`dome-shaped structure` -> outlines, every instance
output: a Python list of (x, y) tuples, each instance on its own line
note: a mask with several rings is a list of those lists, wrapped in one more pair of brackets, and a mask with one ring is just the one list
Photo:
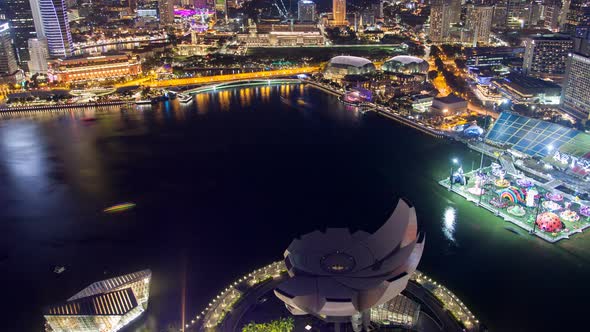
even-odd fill
[(280, 284), (275, 290), (276, 296), (283, 301), (293, 314), (312, 314), (324, 318), (329, 321), (341, 321), (347, 317), (358, 315), (373, 307), (387, 302), (404, 290), (410, 277), (414, 272), (421, 257), (424, 246), (424, 237), (417, 232), (417, 221), (415, 209), (404, 200), (400, 200), (395, 210), (385, 224), (372, 234), (362, 231), (351, 233), (345, 228), (337, 228), (327, 229), (325, 233), (317, 231), (304, 235), (299, 239), (294, 239), (285, 252), (285, 262), (290, 278)]
[(391, 58), (384, 62), (382, 66), (382, 70), (388, 72), (395, 73), (412, 74), (417, 73), (422, 74), (426, 74), (429, 68), (429, 64), (424, 60), (420, 58), (412, 56), (406, 55), (401, 55)]
[(560, 231), (562, 228), (562, 223), (558, 215), (554, 213), (550, 212), (546, 212), (538, 215), (536, 222), (537, 226), (542, 230), (547, 232), (551, 232), (551, 233)]
[(373, 63), (369, 60), (361, 57), (349, 56), (336, 56), (330, 60), (326, 67), (324, 71), (324, 77), (328, 79), (336, 81), (340, 81), (344, 76), (349, 75), (361, 75), (371, 73), (375, 71), (375, 67)]

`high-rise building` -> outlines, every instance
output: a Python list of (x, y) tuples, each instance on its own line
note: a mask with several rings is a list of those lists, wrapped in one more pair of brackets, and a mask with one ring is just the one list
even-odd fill
[(563, 110), (578, 118), (588, 119), (590, 114), (590, 57), (574, 53), (568, 59), (566, 74), (562, 90), (561, 107)]
[(68, 19), (66, 6), (64, 0), (38, 0), (43, 26), (43, 30), (46, 38), (50, 57), (66, 58), (72, 56), (73, 52), (73, 43)]
[(30, 57), (31, 58), (28, 63), (28, 69), (31, 74), (46, 74), (48, 67), (48, 60), (49, 56), (48, 52), (47, 41), (45, 38), (31, 38), (28, 42), (28, 46)]
[(316, 6), (314, 2), (310, 0), (300, 0), (298, 3), (298, 21), (303, 22), (312, 22), (316, 20), (316, 15), (315, 17), (316, 10)]
[(576, 27), (581, 26), (586, 26), (590, 25), (590, 4), (588, 0), (568, 0), (564, 5), (563, 10), (565, 14), (565, 20), (563, 23), (562, 31), (568, 33), (574, 33)]
[(28, 0), (0, 0), (0, 19), (5, 20), (9, 22), (10, 30), (12, 35), (12, 39), (16, 52), (17, 59), (21, 64), (26, 66), (26, 61), (29, 61), (28, 47), (27, 43), (29, 38), (36, 38), (35, 26), (33, 18), (34, 16), (31, 9), (31, 5)]
[(525, 39), (525, 51), (523, 63), (523, 70), (525, 74), (533, 76), (549, 78), (562, 78), (565, 73), (566, 66), (566, 62), (568, 55), (573, 49), (573, 41), (569, 36), (555, 35), (548, 36), (538, 36)]
[(477, 47), (477, 43), (489, 43), (491, 29), (494, 9), (492, 6), (481, 6), (472, 4), (467, 6), (466, 21), (466, 27), (471, 31), (473, 38), (473, 45)]
[(499, 0), (498, 2), (494, 4), (493, 25), (495, 27), (501, 28), (505, 28), (505, 26), (507, 18), (507, 5), (505, 0)]
[(439, 43), (448, 41), (450, 34), (450, 29), (452, 17), (452, 9), (450, 5), (442, 1), (431, 4), (430, 23), (429, 38), (432, 42)]
[(332, 2), (333, 8), (332, 13), (333, 11), (333, 19), (334, 25), (347, 25), (346, 14), (346, 0), (333, 0)]
[(158, 6), (159, 20), (161, 25), (164, 26), (168, 26), (173, 24), (174, 22), (174, 9), (173, 0), (158, 0)]
[(559, 16), (561, 11), (562, 5), (561, 0), (546, 0), (544, 4), (543, 12), (544, 20), (544, 28), (548, 29), (552, 31), (557, 32), (559, 28)]
[(451, 24), (453, 24), (460, 23), (461, 19), (461, 10), (462, 12), (461, 4), (461, 0), (448, 0), (448, 3), (451, 9)]
[(9, 23), (5, 21), (0, 22), (0, 76), (4, 76), (14, 74), (18, 69), (17, 61), (11, 39), (11, 33)]
[(115, 332), (127, 325), (142, 314), (148, 308), (149, 292), (151, 273), (150, 269), (137, 272), (93, 283), (70, 298), (65, 302), (50, 306), (44, 312), (45, 319), (52, 331), (82, 332), (87, 331)]
[(527, 5), (530, 4), (525, 0), (506, 0), (506, 27), (513, 29), (519, 29), (523, 28), (528, 21), (528, 9)]

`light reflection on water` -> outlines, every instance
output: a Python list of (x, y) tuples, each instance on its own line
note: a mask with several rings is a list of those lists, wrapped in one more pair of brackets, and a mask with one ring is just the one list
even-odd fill
[(445, 209), (443, 219), (443, 226), (442, 228), (444, 236), (450, 241), (454, 243), (455, 241), (456, 243), (455, 237), (456, 211), (456, 209), (450, 206), (449, 206)]

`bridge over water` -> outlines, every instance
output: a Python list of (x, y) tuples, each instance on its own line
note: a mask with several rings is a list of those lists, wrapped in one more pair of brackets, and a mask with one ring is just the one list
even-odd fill
[(207, 85), (195, 88), (188, 90), (182, 92), (188, 94), (194, 94), (204, 92), (215, 91), (221, 89), (241, 87), (254, 86), (262, 86), (280, 84), (294, 84), (303, 83), (303, 81), (299, 79), (292, 79), (287, 78), (283, 79), (253, 79), (237, 80), (233, 81)]

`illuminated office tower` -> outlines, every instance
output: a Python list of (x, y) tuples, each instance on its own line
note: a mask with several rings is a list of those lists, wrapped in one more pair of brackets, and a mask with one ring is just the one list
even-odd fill
[(439, 43), (447, 41), (449, 39), (451, 22), (452, 18), (452, 10), (451, 6), (447, 2), (442, 1), (431, 4), (430, 23), (429, 38), (432, 42)]
[(567, 36), (553, 35), (543, 36), (530, 37), (525, 40), (525, 52), (523, 62), (523, 70), (525, 74), (545, 78), (562, 78), (565, 73), (566, 65), (566, 61), (570, 52), (572, 52), (574, 44), (572, 39)]
[(17, 71), (18, 67), (14, 51), (11, 40), (11, 33), (10, 28), (8, 22), (0, 22), (0, 76), (10, 75)]
[(461, 10), (462, 12), (461, 4), (461, 0), (448, 0), (451, 10), (451, 24), (453, 24), (460, 23), (461, 19)]
[(334, 0), (332, 1), (333, 7), (333, 17), (334, 25), (347, 25), (346, 14), (346, 0)]
[(65, 4), (64, 0), (39, 0), (39, 5), (43, 27), (48, 46), (49, 54), (51, 57), (66, 58), (72, 56), (73, 52), (73, 43)]
[(568, 59), (566, 74), (562, 90), (561, 108), (566, 112), (578, 118), (588, 119), (590, 114), (590, 59), (589, 57), (573, 53)]
[(0, 19), (8, 21), (9, 23), (12, 39), (16, 52), (17, 60), (24, 66), (29, 59), (27, 43), (28, 39), (36, 37), (35, 26), (31, 9), (31, 5), (28, 0), (2, 0), (0, 3)]
[(315, 16), (316, 6), (314, 2), (310, 0), (300, 0), (298, 3), (298, 21), (303, 22), (311, 22), (315, 21)]
[(561, 0), (546, 0), (544, 4), (544, 8), (543, 12), (544, 18), (544, 28), (548, 29), (552, 31), (557, 32), (559, 28), (559, 18), (562, 6)]
[(467, 6), (466, 22), (466, 26), (471, 32), (473, 36), (473, 41), (474, 47), (478, 43), (489, 43), (491, 29), (493, 16), (493, 12), (494, 8), (490, 6), (480, 6), (471, 4)]
[(568, 33), (574, 33), (576, 27), (581, 26), (586, 26), (590, 25), (590, 4), (588, 0), (569, 0), (564, 3), (563, 11), (565, 18), (563, 22), (562, 31)]
[(528, 20), (528, 15), (527, 8), (528, 2), (525, 0), (506, 0), (506, 27), (513, 29), (519, 29), (523, 28), (525, 24)]
[(65, 302), (50, 306), (45, 310), (44, 315), (47, 323), (53, 332), (86, 332), (90, 331), (113, 332), (120, 330), (142, 314), (148, 308), (149, 292), (151, 273), (150, 269), (137, 272), (93, 283), (76, 294)]
[(163, 26), (168, 26), (173, 24), (174, 22), (174, 9), (173, 0), (159, 0), (158, 3), (158, 8), (160, 24)]
[(48, 59), (49, 57), (47, 45), (47, 40), (44, 38), (31, 38), (28, 42), (28, 46), (30, 57), (31, 58), (28, 63), (29, 72), (32, 74), (46, 74), (48, 69)]

